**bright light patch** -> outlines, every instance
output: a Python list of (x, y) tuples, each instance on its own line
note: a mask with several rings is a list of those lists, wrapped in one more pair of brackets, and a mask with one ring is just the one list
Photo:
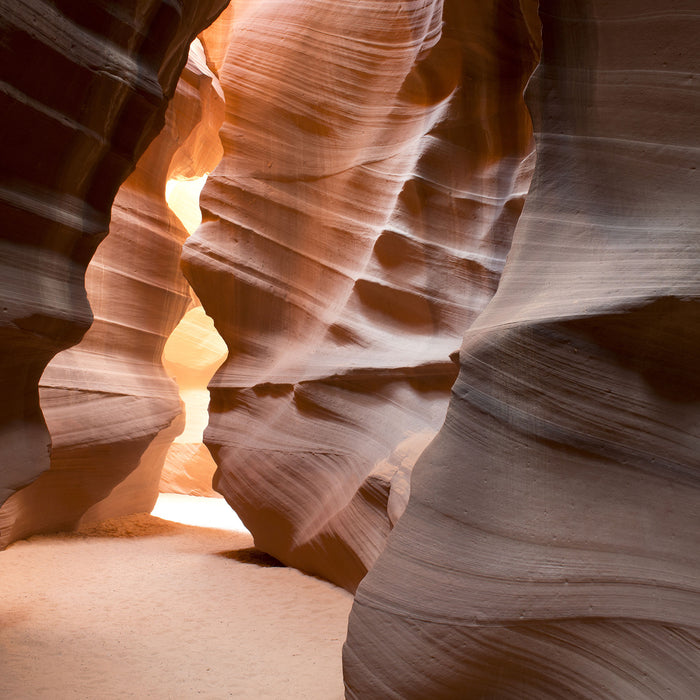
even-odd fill
[(204, 430), (208, 422), (209, 393), (206, 386), (227, 355), (227, 346), (216, 330), (212, 321), (201, 306), (190, 309), (181, 320), (166, 342), (162, 358), (163, 364), (169, 375), (174, 377), (180, 389), (180, 395), (185, 404), (186, 427), (181, 435), (174, 442), (185, 443), (201, 442)]
[(224, 499), (201, 497), (168, 493), (161, 493), (151, 514), (156, 517), (166, 520), (194, 526), (226, 530), (247, 533), (247, 530), (237, 515)]
[(200, 193), (207, 179), (208, 175), (190, 180), (169, 180), (166, 184), (165, 198), (169, 207), (181, 221), (190, 235), (194, 232), (201, 223), (202, 217), (199, 202)]
[[(206, 386), (227, 355), (226, 345), (215, 329), (212, 319), (208, 317), (200, 305), (188, 310), (168, 339), (162, 357), (163, 366), (168, 374), (176, 380), (184, 406), (185, 430), (175, 439), (166, 456), (160, 486), (166, 492), (173, 490), (182, 493), (211, 493), (211, 478), (217, 468), (208, 451), (202, 448), (203, 432), (208, 423), (209, 393)], [(202, 218), (199, 206), (199, 196), (207, 179), (206, 175), (191, 180), (171, 179), (166, 184), (165, 196), (169, 207), (180, 220), (190, 235), (199, 227)]]

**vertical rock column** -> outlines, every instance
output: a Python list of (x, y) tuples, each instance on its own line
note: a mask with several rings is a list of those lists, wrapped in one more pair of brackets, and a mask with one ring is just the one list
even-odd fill
[(456, 369), (449, 356), (457, 351), (462, 332), (494, 294), (531, 173), (532, 128), (521, 97), (524, 84), (536, 61), (537, 45), (518, 12), (503, 19), (516, 27), (501, 40), (485, 29), (500, 51), (485, 52), (458, 3), (388, 2), (335, 3), (318, 1), (281, 6), (260, 1), (234, 24), (220, 77), (226, 93), (228, 119), (222, 132), (226, 156), (203, 190), (204, 224), (184, 247), (185, 272), (228, 345), (230, 355), (211, 383), (210, 423), (204, 438), (218, 464), (216, 484), (252, 532), (257, 546), (285, 561), (353, 590), (376, 557), (406, 498), (410, 466), (442, 422)]
[[(110, 209), (117, 189), (163, 124), (165, 110), (187, 57), (188, 47), (195, 34), (214, 19), (224, 2), (94, 2), (81, 3), (16, 0), (0, 3), (0, 112), (3, 130), (3, 158), (0, 179), (2, 314), (0, 318), (2, 406), (0, 410), (0, 503), (49, 467), (49, 439), (39, 404), (38, 381), (47, 363), (57, 352), (78, 342), (93, 319), (84, 290), (84, 271), (95, 249), (108, 230)], [(3, 541), (16, 513), (0, 520)]]
[(415, 467), (410, 502), (377, 562), (360, 587), (351, 614), (344, 659), (347, 698), (693, 698), (700, 682), (700, 375), (700, 271), (697, 50), (700, 16), (696, 2), (676, 0), (662, 6), (619, 1), (555, 2), (540, 2), (544, 55), (528, 89), (537, 142), (537, 168), (497, 295), (465, 335), (460, 355), (461, 368), (444, 426)]

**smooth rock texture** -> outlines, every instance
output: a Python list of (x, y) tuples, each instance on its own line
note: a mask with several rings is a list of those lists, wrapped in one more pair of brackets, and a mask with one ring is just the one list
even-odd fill
[[(110, 232), (86, 271), (86, 285), (95, 320), (79, 345), (55, 356), (41, 378), (41, 405), (51, 437), (50, 467), (29, 485), (17, 491), (0, 509), (0, 546), (38, 531), (68, 529), (78, 524), (132, 512), (150, 511), (158, 494), (157, 486), (165, 452), (173, 438), (183, 429), (177, 388), (159, 362), (165, 341), (190, 303), (189, 287), (179, 270), (180, 250), (187, 233), (165, 203), (165, 181), (174, 176), (196, 177), (213, 168), (220, 157), (218, 129), (223, 118), (223, 103), (200, 45), (185, 68), (163, 129), (115, 197)], [(70, 223), (75, 240), (70, 246), (60, 246), (59, 230), (35, 220), (36, 228), (26, 232), (28, 240), (36, 233), (33, 246), (24, 245), (30, 266), (16, 280), (28, 286), (32, 274), (39, 276), (38, 289), (26, 288), (27, 294), (45, 290), (43, 300), (32, 299), (16, 290), (9, 292), (13, 304), (65, 303), (66, 327), (76, 340), (80, 331), (76, 315), (81, 314), (82, 322), (89, 323), (89, 309), (81, 300), (82, 271), (100, 235), (99, 225), (107, 225), (107, 212), (90, 220), (92, 244), (79, 237), (80, 222), (77, 208)], [(193, 8), (180, 19), (188, 25), (174, 24), (171, 39), (186, 47), (192, 33), (213, 18), (212, 5)], [(39, 343), (43, 333), (52, 337), (44, 343), (44, 357), (64, 337), (53, 314), (59, 312), (45, 309), (40, 314), (47, 325), (44, 331), (38, 325), (30, 336)], [(86, 165), (85, 179), (95, 188), (109, 184), (108, 174), (98, 169), (92, 176), (87, 165), (75, 162), (73, 179), (79, 165)], [(31, 206), (40, 208), (43, 217), (65, 219), (69, 215), (57, 205), (52, 210), (37, 196)], [(75, 36), (92, 42), (114, 62), (106, 37), (104, 47), (93, 34)], [(172, 62), (163, 75), (169, 82), (180, 67), (178, 55), (163, 57)], [(165, 108), (166, 97), (157, 81), (151, 86), (161, 100), (148, 109)], [(115, 107), (109, 104), (110, 93), (103, 93), (97, 107), (103, 111)], [(83, 78), (94, 90), (99, 83), (99, 74), (86, 73)], [(52, 276), (64, 274), (55, 265), (69, 266), (71, 277), (60, 282)], [(59, 85), (69, 74), (48, 75), (44, 79)], [(121, 57), (134, 71), (140, 70), (137, 58)], [(14, 348), (17, 359), (27, 362), (33, 355)], [(69, 158), (86, 158), (75, 142)], [(87, 11), (79, 13), (82, 20), (99, 19)], [(54, 11), (57, 27), (69, 21)], [(151, 27), (148, 42), (156, 41), (156, 29)], [(38, 145), (48, 136), (42, 133), (34, 135)], [(17, 464), (29, 455), (19, 452), (15, 456)], [(100, 204), (108, 209), (109, 202), (103, 192)], [(74, 180), (66, 176), (66, 186), (75, 186)], [(8, 260), (21, 273), (17, 259)], [(125, 76), (111, 78), (122, 85)], [(148, 75), (146, 58), (141, 71)], [(29, 464), (37, 469), (36, 457)], [(52, 137), (60, 144), (61, 134)]]
[[(318, 0), (283, 4), (261, 0), (232, 18), (224, 53), (219, 32), (207, 54), (221, 57), (219, 76), (226, 95), (227, 117), (222, 133), (225, 156), (201, 193), (204, 223), (184, 245), (184, 271), (229, 348), (228, 358), (211, 382), (210, 422), (204, 438), (218, 465), (215, 484), (254, 535), (256, 546), (284, 561), (354, 590), (376, 557), (407, 496), (409, 472), (418, 450), (442, 423), (456, 368), (448, 357), (458, 349), (462, 333), (494, 294), (532, 170), (532, 133), (521, 90), (537, 59), (537, 39), (530, 35), (519, 12), (498, 11), (500, 38), (487, 25), (476, 27), (459, 3), (361, 1), (348, 4)], [(496, 45), (485, 53), (479, 35), (484, 30)]]
[(527, 90), (535, 126), (538, 164), (497, 294), (465, 335), (460, 355), (461, 367), (444, 426), (414, 468), (409, 504), (377, 562), (357, 591), (344, 652), (346, 698), (432, 698), (615, 698), (696, 698), (700, 684), (700, 222), (697, 38), (700, 32), (700, 7), (690, 0), (673, 0), (662, 5), (624, 0), (541, 1), (543, 58)]

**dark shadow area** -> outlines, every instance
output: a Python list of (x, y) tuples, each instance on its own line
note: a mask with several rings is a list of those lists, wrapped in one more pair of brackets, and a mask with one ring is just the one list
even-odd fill
[(263, 568), (276, 567), (285, 567), (284, 564), (272, 556), (264, 552), (253, 547), (248, 548), (219, 552), (218, 555), (228, 559), (231, 559), (246, 564), (253, 564)]
[(572, 323), (578, 332), (583, 332), (598, 345), (612, 353), (619, 365), (641, 375), (649, 387), (658, 395), (667, 400), (683, 403), (700, 402), (700, 299), (667, 296), (658, 298), (641, 306), (618, 313), (577, 320)]

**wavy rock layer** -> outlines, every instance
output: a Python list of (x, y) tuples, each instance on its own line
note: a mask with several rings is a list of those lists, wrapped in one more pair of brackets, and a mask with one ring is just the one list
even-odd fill
[(456, 369), (448, 357), (457, 350), (462, 333), (494, 293), (531, 173), (532, 130), (522, 99), (524, 77), (532, 70), (536, 51), (518, 15), (503, 19), (516, 29), (499, 41), (500, 51), (484, 55), (456, 2), (443, 9), (442, 2), (314, 2), (259, 2), (233, 21), (220, 76), (227, 102), (227, 120), (221, 133), (226, 155), (202, 192), (204, 223), (183, 249), (184, 271), (230, 349), (228, 358), (211, 383), (210, 423), (204, 439), (219, 465), (215, 483), (254, 535), (257, 546), (289, 564), (323, 576), (353, 591), (375, 558), (407, 495), (408, 473), (418, 451), (442, 423)]
[[(0, 512), (0, 544), (43, 530), (71, 527), (91, 508), (90, 517), (106, 517), (150, 508), (157, 495), (158, 472), (167, 446), (182, 427), (173, 422), (181, 413), (177, 389), (159, 364), (163, 343), (189, 303), (189, 287), (179, 271), (179, 254), (186, 232), (164, 203), (165, 181), (174, 172), (198, 175), (214, 166), (205, 143), (216, 135), (223, 116), (221, 96), (217, 98), (202, 55), (188, 64), (163, 129), (118, 193), (112, 211), (111, 233), (87, 270), (86, 283), (95, 321), (79, 346), (62, 352), (52, 361), (41, 379), (41, 404), (51, 436), (50, 469), (6, 501)], [(136, 150), (145, 134), (156, 134), (158, 110), (165, 109), (166, 97), (159, 79), (169, 85), (180, 70), (179, 57), (195, 30), (213, 14), (201, 4), (196, 14), (191, 10), (163, 36), (175, 45), (153, 46), (156, 19), (142, 17), (122, 54), (112, 44), (112, 31), (121, 37), (134, 19), (112, 17), (101, 40), (53, 8), (44, 19), (11, 34), (17, 42), (38, 31), (47, 44), (33, 47), (46, 53), (26, 59), (27, 66), (53, 60), (59, 73), (40, 76), (47, 103), (22, 101), (17, 94), (9, 116), (32, 109), (35, 120), (50, 114), (55, 131), (43, 133), (46, 124), (30, 122), (21, 127), (31, 133), (30, 153), (18, 154), (11, 202), (7, 201), (7, 216), (26, 217), (28, 229), (3, 229), (11, 236), (24, 234), (26, 243), (11, 242), (17, 257), (8, 259), (16, 273), (8, 278), (23, 287), (8, 291), (10, 303), (34, 309), (32, 329), (23, 328), (24, 337), (41, 346), (43, 362), (61, 345), (77, 340), (91, 316), (82, 292), (83, 272), (108, 220), (110, 199), (102, 188), (114, 189), (131, 164), (120, 149)], [(72, 89), (99, 92), (95, 115), (88, 112), (93, 103), (61, 103), (65, 109), (80, 107), (92, 130), (123, 102), (120, 123), (115, 113), (112, 142), (75, 121), (71, 112), (60, 115), (47, 99), (65, 98), (55, 90), (65, 83)], [(34, 157), (46, 164), (58, 150), (66, 160), (62, 180), (46, 183), (40, 196), (37, 183), (18, 176)], [(29, 470), (7, 485), (7, 493), (21, 486), (45, 464), (16, 446), (11, 465), (30, 461)], [(50, 32), (74, 31), (72, 54), (59, 60), (60, 43), (52, 42)], [(15, 364), (33, 362), (34, 372), (40, 371), (39, 354), (14, 346)], [(111, 15), (94, 3), (93, 12), (80, 12), (81, 21), (105, 22)], [(21, 2), (9, 14), (9, 21), (27, 21), (35, 15)], [(207, 103), (218, 99), (219, 123), (202, 123)], [(37, 414), (31, 434), (45, 451), (47, 439)], [(157, 47), (168, 64), (160, 77), (152, 65)], [(107, 502), (96, 505), (139, 466), (140, 470)], [(88, 59), (74, 46), (87, 41), (94, 71), (82, 64)], [(28, 49), (18, 42), (11, 61), (18, 65)], [(111, 65), (122, 72), (101, 77), (101, 61)], [(27, 90), (33, 73), (27, 68), (17, 83)], [(134, 51), (130, 44), (139, 39), (150, 52), (147, 56)], [(72, 141), (62, 128), (74, 130), (86, 142)], [(101, 152), (105, 162), (93, 161), (91, 148)], [(17, 338), (21, 327), (16, 320), (8, 326)], [(27, 428), (15, 422), (17, 435), (28, 435)], [(19, 212), (19, 198), (34, 211)], [(130, 81), (145, 94), (126, 91)], [(37, 388), (24, 387), (34, 403)], [(46, 151), (34, 156), (32, 149), (45, 145)], [(131, 129), (146, 130), (141, 134), (122, 133)], [(50, 186), (64, 192), (48, 194)], [(35, 198), (25, 198), (30, 187)], [(8, 340), (2, 351), (13, 348)], [(78, 205), (81, 192), (86, 203)]]
[(535, 124), (538, 158), (533, 182), (497, 295), (466, 334), (460, 355), (461, 368), (444, 426), (415, 467), (409, 504), (376, 564), (359, 589), (350, 619), (344, 659), (348, 698), (695, 698), (700, 684), (700, 374), (699, 231), (697, 40), (700, 24), (697, 3), (683, 0), (657, 5), (616, 1), (558, 2), (542, 0), (543, 56), (528, 91)]

